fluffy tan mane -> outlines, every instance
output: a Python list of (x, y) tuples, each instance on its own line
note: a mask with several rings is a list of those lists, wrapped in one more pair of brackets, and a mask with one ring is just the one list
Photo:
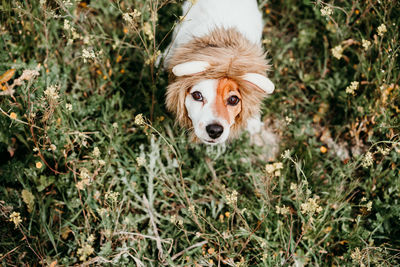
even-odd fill
[[(251, 83), (240, 78), (247, 73), (256, 73), (265, 75), (269, 68), (268, 62), (265, 58), (265, 54), (260, 45), (254, 44), (249, 41), (240, 33), (233, 29), (216, 29), (208, 35), (199, 38), (195, 38), (190, 42), (176, 49), (173, 54), (168, 63), (168, 68), (170, 75), (170, 83), (167, 89), (166, 98), (166, 103), (167, 109), (175, 114), (179, 124), (184, 127), (191, 128), (192, 124), (185, 107), (185, 98), (188, 91), (197, 83), (205, 79), (214, 79), (229, 78), (236, 82), (239, 86), (240, 93), (242, 96), (242, 111), (236, 118), (235, 123), (231, 128), (231, 133), (230, 137), (237, 135), (247, 124), (247, 120), (260, 112), (260, 105), (266, 93)], [(172, 68), (176, 65), (191, 61), (206, 61), (211, 65), (206, 71), (188, 76), (175, 77), (172, 73)]]

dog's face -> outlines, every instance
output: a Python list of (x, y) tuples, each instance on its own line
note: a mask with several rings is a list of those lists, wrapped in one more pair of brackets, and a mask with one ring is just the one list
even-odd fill
[(216, 144), (225, 142), (230, 134), (230, 128), (235, 122), (236, 117), (238, 116), (242, 109), (241, 96), (237, 83), (231, 79), (225, 78), (220, 79), (210, 79), (204, 80), (196, 84), (187, 92), (185, 100), (185, 105), (189, 118), (191, 119), (195, 134), (201, 141), (207, 144)]
[(216, 73), (217, 66), (204, 61), (191, 61), (178, 64), (171, 69), (176, 78), (168, 87), (166, 103), (168, 109), (177, 115), (177, 122), (186, 127), (192, 127), (197, 138), (204, 143), (210, 145), (223, 143), (229, 138), (235, 135), (247, 125), (247, 121), (253, 116), (259, 114), (259, 108), (261, 101), (266, 95), (274, 90), (274, 85), (266, 76), (258, 73), (242, 71), (242, 67), (237, 69), (238, 74), (228, 75), (224, 72)]

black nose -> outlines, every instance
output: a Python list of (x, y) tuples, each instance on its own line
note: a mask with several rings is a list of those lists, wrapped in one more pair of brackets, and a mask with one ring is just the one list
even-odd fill
[(206, 130), (209, 136), (214, 139), (218, 138), (222, 133), (223, 131), (223, 127), (221, 125), (217, 124), (211, 124), (207, 126), (206, 125)]

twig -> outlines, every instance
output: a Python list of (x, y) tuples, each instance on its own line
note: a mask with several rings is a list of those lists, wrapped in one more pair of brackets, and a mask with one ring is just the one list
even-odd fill
[[(11, 118), (11, 116), (0, 107), (0, 112), (7, 116), (8, 117), (12, 120), (19, 122), (26, 125), (30, 126), (30, 124), (24, 121), (20, 120), (16, 118), (14, 119), (15, 118)], [(35, 125), (31, 125), (34, 127), (38, 129), (42, 130), (44, 129)]]
[(143, 202), (147, 208), (148, 210), (148, 212), (155, 236), (157, 237), (155, 239), (156, 241), (157, 248), (159, 251), (158, 255), (160, 260), (163, 258), (163, 251), (160, 237), (158, 233), (157, 226), (155, 222), (153, 213), (150, 206), (149, 202), (144, 194), (143, 198)]
[(9, 254), (10, 254), (19, 248), (21, 245), (20, 245), (16, 247), (5, 254), (0, 258), (0, 262), (1, 261)]
[(203, 241), (198, 243), (197, 243), (191, 246), (190, 246), (187, 248), (176, 254), (171, 257), (171, 260), (174, 260), (178, 257), (182, 255), (186, 252), (194, 248), (203, 246), (203, 245), (208, 243), (208, 241)]
[[(124, 231), (121, 231), (114, 233), (114, 236), (121, 235), (126, 235), (137, 236), (146, 239), (146, 238), (148, 239), (157, 240), (157, 238), (153, 236), (145, 235), (138, 233), (128, 232)], [(159, 241), (165, 243), (170, 243), (173, 241), (171, 240), (166, 240), (159, 238)]]

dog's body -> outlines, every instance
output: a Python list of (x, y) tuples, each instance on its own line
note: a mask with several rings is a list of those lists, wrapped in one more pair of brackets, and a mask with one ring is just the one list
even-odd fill
[[(182, 9), (183, 13), (183, 22), (178, 24), (174, 30), (173, 41), (170, 47), (171, 51), (191, 41), (195, 37), (202, 37), (208, 34), (213, 30), (217, 28), (222, 28), (227, 29), (234, 28), (252, 43), (261, 45), (262, 29), (263, 29), (262, 16), (258, 8), (256, 0), (198, 0), (193, 6), (190, 1), (186, 1), (183, 5)], [(165, 67), (168, 67), (168, 63), (170, 56), (174, 53), (168, 53), (165, 61)]]
[(261, 127), (259, 106), (263, 98), (274, 90), (274, 84), (265, 76), (269, 66), (265, 58), (265, 54), (261, 46), (261, 39), (263, 26), (261, 13), (258, 8), (256, 0), (197, 0), (193, 6), (190, 1), (186, 1), (183, 6), (184, 19), (174, 30), (173, 41), (165, 56), (165, 66), (173, 75), (167, 91), (167, 108), (176, 114), (179, 123), (188, 128), (193, 127), (196, 137), (205, 143), (210, 144), (222, 143), (245, 127), (252, 133), (259, 131)]

